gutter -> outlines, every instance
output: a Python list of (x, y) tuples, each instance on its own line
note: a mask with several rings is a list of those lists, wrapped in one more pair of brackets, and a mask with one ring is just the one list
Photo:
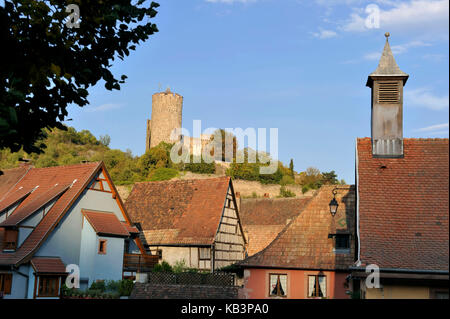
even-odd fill
[[(434, 270), (414, 269), (393, 268), (379, 268), (381, 273), (382, 272), (402, 273), (406, 273), (427, 274), (431, 274), (448, 275), (450, 271), (442, 270)], [(354, 271), (361, 271), (365, 272), (365, 267), (351, 266), (353, 267), (349, 267), (349, 270)]]

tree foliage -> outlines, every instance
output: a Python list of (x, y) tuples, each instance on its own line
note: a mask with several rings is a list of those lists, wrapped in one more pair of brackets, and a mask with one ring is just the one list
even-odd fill
[(160, 5), (153, 2), (147, 3), (143, 0), (110, 0), (106, 1), (92, 0), (83, 0), (73, 1), (80, 9), (80, 28), (68, 28), (65, 23), (69, 15), (66, 11), (67, 1), (57, 0), (5, 0), (0, 8), (0, 40), (4, 49), (0, 65), (0, 149), (9, 148), (15, 153), (22, 148), (27, 152), (41, 152), (45, 145), (35, 142), (44, 138), (47, 131), (41, 128), (55, 128), (66, 129), (62, 123), (68, 115), (67, 106), (73, 103), (84, 107), (88, 102), (88, 89), (102, 79), (107, 90), (120, 89), (120, 84), (124, 83), (126, 76), (122, 75), (119, 80), (111, 73), (110, 68), (115, 58), (123, 59), (141, 42), (146, 40), (159, 29), (149, 20), (157, 14), (156, 8)]
[(221, 154), (214, 154), (214, 149), (211, 150), (211, 154), (216, 160), (223, 161), (231, 162), (236, 156), (238, 147), (237, 138), (232, 133), (228, 132), (223, 129), (218, 129), (213, 133), (211, 137), (212, 145), (221, 149)]

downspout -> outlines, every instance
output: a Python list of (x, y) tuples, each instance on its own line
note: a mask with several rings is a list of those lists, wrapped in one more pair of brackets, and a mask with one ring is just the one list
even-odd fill
[(356, 152), (355, 157), (356, 158), (355, 163), (355, 173), (356, 183), (355, 188), (356, 188), (355, 192), (356, 198), (356, 225), (357, 247), (357, 259), (356, 264), (358, 267), (361, 265), (360, 254), (360, 231), (359, 227), (360, 219), (359, 212), (360, 214), (359, 206), (360, 208), (359, 201), (359, 173), (358, 169), (359, 165), (358, 148), (358, 139), (356, 139), (355, 152)]
[(211, 269), (211, 273), (214, 273), (215, 269), (215, 245), (214, 242), (211, 246), (212, 256), (212, 262)]
[(26, 283), (25, 294), (25, 298), (23, 299), (27, 299), (28, 297), (28, 293), (29, 279), (29, 275), (24, 274), (17, 270), (12, 266), (11, 265), (11, 270), (16, 273), (26, 278)]

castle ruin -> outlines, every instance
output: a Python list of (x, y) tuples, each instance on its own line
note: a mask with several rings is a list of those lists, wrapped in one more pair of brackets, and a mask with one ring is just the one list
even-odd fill
[(151, 119), (147, 120), (146, 151), (162, 142), (170, 143), (174, 143), (179, 140), (171, 140), (171, 134), (173, 130), (182, 127), (182, 113), (183, 97), (176, 93), (171, 92), (169, 87), (165, 92), (159, 92), (152, 95), (152, 108)]

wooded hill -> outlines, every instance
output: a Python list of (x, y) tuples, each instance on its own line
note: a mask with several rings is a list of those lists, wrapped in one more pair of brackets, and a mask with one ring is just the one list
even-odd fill
[[(46, 138), (37, 142), (47, 145), (42, 154), (33, 153), (27, 154), (22, 150), (14, 153), (7, 149), (0, 150), (0, 168), (5, 169), (20, 166), (20, 159), (29, 159), (35, 167), (44, 167), (76, 164), (85, 161), (103, 161), (116, 185), (128, 185), (136, 182), (166, 180), (179, 176), (184, 171), (203, 174), (214, 174), (216, 170), (216, 163), (204, 163), (176, 164), (170, 160), (170, 151), (172, 144), (162, 143), (151, 149), (142, 156), (133, 156), (131, 150), (124, 151), (109, 148), (110, 136), (101, 136), (97, 138), (88, 130), (77, 131), (70, 126), (66, 130), (55, 129), (51, 131), (46, 131)], [(337, 176), (333, 171), (326, 173), (310, 167), (305, 172), (295, 173), (292, 160), (289, 168), (279, 161), (277, 170), (274, 174), (264, 175), (259, 174), (259, 167), (264, 164), (258, 163), (231, 163), (225, 173), (236, 179), (259, 181), (264, 184), (279, 184), (283, 185), (296, 184), (302, 185), (305, 191), (318, 188), (323, 184), (338, 184)], [(286, 192), (283, 196), (288, 197), (293, 195)]]

